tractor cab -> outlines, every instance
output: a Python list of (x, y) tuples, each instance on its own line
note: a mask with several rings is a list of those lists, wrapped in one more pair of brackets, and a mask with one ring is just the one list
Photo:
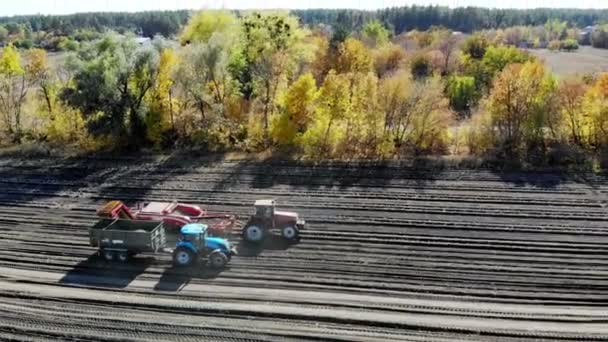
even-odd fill
[(208, 233), (207, 232), (207, 226), (203, 224), (187, 224), (180, 229), (179, 241), (182, 242), (187, 243), (191, 246), (196, 250), (200, 250), (202, 246), (204, 246)]
[(271, 225), (274, 225), (273, 218), (274, 218), (275, 200), (256, 200), (254, 204), (254, 217), (260, 220), (268, 221)]

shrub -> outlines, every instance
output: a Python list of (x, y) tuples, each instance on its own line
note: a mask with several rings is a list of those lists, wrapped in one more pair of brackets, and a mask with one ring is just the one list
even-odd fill
[(577, 50), (579, 47), (578, 42), (574, 39), (565, 39), (561, 44), (561, 49), (562, 49), (569, 52), (572, 51)]

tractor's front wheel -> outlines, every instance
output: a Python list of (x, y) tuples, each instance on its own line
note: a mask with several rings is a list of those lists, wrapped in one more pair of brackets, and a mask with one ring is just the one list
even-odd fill
[(288, 240), (293, 241), (298, 239), (299, 237), (299, 231), (296, 227), (292, 226), (287, 226), (282, 229), (281, 234), (282, 232), (282, 237)]
[(215, 269), (220, 269), (225, 267), (228, 262), (228, 258), (223, 252), (219, 251), (214, 251), (208, 256), (208, 260), (211, 267)]
[(262, 241), (264, 237), (264, 231), (261, 227), (254, 225), (250, 225), (252, 226), (247, 226), (244, 230), (243, 235), (245, 240), (252, 242), (257, 243)]
[(173, 256), (173, 261), (175, 266), (184, 267), (191, 265), (194, 259), (194, 255), (193, 254), (190, 250), (183, 248), (179, 248), (174, 251)]

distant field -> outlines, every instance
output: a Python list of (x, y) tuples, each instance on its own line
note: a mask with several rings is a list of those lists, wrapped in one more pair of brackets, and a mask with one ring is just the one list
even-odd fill
[(544, 60), (547, 66), (555, 73), (559, 75), (590, 74), (588, 73), (608, 72), (608, 49), (597, 49), (589, 46), (579, 47), (577, 52), (555, 52), (545, 49), (529, 50), (532, 54)]

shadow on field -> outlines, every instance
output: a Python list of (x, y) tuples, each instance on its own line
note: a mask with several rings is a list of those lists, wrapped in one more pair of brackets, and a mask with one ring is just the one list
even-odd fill
[(558, 171), (532, 171), (522, 172), (508, 171), (502, 172), (496, 171), (492, 173), (497, 176), (501, 182), (507, 183), (517, 187), (525, 187), (529, 186), (546, 189), (555, 188), (566, 182), (580, 182), (580, 178), (576, 177), (576, 174), (569, 174)]
[(185, 286), (189, 284), (192, 279), (213, 279), (219, 276), (224, 271), (228, 269), (228, 266), (225, 269), (217, 270), (207, 267), (204, 265), (196, 265), (196, 266), (180, 268), (176, 267), (167, 268), (163, 273), (157, 284), (155, 285), (154, 290), (158, 291), (175, 292), (180, 291)]
[(272, 234), (266, 237), (264, 241), (258, 244), (250, 243), (242, 239), (237, 246), (238, 257), (256, 257), (260, 255), (263, 251), (268, 250), (286, 250), (297, 243), (286, 240), (280, 236)]
[(60, 283), (66, 284), (96, 286), (114, 288), (125, 288), (140, 275), (144, 273), (147, 268), (154, 263), (154, 257), (134, 257), (129, 262), (124, 264), (117, 262), (110, 263), (105, 261), (96, 252), (76, 265), (61, 278)]
[(161, 197), (154, 199), (152, 192), (154, 187), (163, 182), (188, 173), (197, 168), (213, 165), (223, 159), (222, 155), (200, 157), (184, 154), (177, 153), (166, 156), (148, 156), (144, 155), (122, 156), (99, 154), (93, 157), (82, 156), (66, 158), (42, 156), (36, 157), (21, 157), (13, 155), (0, 155), (0, 203), (19, 201), (24, 202), (40, 201), (49, 198), (55, 198), (60, 195), (69, 199), (59, 199), (71, 204), (70, 197), (90, 197), (94, 200), (122, 199), (128, 203), (138, 201), (149, 195), (147, 199), (180, 200), (178, 190), (172, 198)]

